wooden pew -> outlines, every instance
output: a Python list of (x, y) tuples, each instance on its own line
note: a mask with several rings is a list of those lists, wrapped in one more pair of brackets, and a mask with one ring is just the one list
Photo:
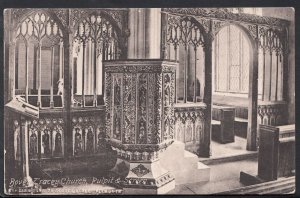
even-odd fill
[(277, 126), (278, 129), (279, 127), (279, 138), (292, 137), (296, 136), (295, 135), (295, 124), (291, 124), (293, 125), (287, 125)]
[(248, 119), (241, 118), (237, 117), (235, 117), (234, 122), (234, 129), (235, 135), (236, 135), (243, 138), (247, 138), (247, 131), (248, 123)]
[(291, 172), (291, 171), (295, 170), (295, 124), (292, 125), (288, 125), (278, 126), (279, 132), (279, 156), (278, 173), (278, 177), (290, 176)]
[(215, 141), (222, 143), (227, 143), (234, 142), (234, 125), (235, 109), (231, 107), (225, 106), (221, 106), (213, 105), (212, 122), (212, 139)]
[[(258, 177), (266, 181), (270, 181), (275, 180), (279, 177), (290, 176), (295, 168), (295, 136), (292, 135), (295, 133), (295, 127), (291, 126), (281, 126), (277, 127), (265, 125), (259, 125), (259, 143), (258, 166)], [(288, 137), (284, 137), (288, 134)]]

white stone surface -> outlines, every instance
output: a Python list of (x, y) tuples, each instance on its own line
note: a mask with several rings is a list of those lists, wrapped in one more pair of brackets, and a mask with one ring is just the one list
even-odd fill
[(160, 162), (162, 166), (167, 170), (171, 172), (171, 174), (175, 177), (175, 181), (176, 185), (182, 184), (193, 183), (204, 181), (210, 181), (210, 168), (206, 165), (200, 162), (198, 156), (184, 149), (185, 144), (178, 141), (174, 141), (174, 143), (170, 145), (167, 149), (160, 154)]

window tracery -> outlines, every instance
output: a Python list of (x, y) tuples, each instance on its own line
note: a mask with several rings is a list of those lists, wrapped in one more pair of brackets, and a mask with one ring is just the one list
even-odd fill
[(171, 59), (179, 60), (179, 67), (176, 71), (176, 101), (183, 101), (184, 103), (190, 101), (195, 101), (193, 102), (201, 101), (203, 97), (204, 87), (204, 52), (203, 50), (205, 42), (205, 34), (206, 36), (205, 28), (200, 25), (193, 17), (181, 17), (169, 15), (168, 18), (168, 25), (166, 37), (167, 48), (168, 58)]
[(74, 97), (80, 102), (81, 106), (97, 106), (97, 104), (104, 104), (98, 96), (102, 96), (103, 101), (103, 91), (104, 85), (103, 80), (104, 72), (102, 64), (102, 60), (107, 60), (118, 59), (120, 55), (119, 42), (118, 36), (114, 26), (104, 17), (100, 15), (92, 14), (90, 16), (82, 20), (78, 25), (74, 37), (74, 60), (75, 58), (74, 72), (75, 79), (74, 85), (76, 89), (74, 91)]
[(27, 101), (31, 104), (43, 107), (62, 107), (62, 96), (55, 96), (58, 91), (57, 82), (62, 78), (63, 68), (63, 61), (62, 57), (63, 49), (63, 36), (62, 31), (56, 22), (46, 13), (39, 11), (34, 13), (33, 13), (19, 23), (16, 29), (16, 47), (15, 51), (16, 55), (15, 66), (16, 70), (15, 75), (16, 75), (15, 84), (15, 95), (23, 95)]

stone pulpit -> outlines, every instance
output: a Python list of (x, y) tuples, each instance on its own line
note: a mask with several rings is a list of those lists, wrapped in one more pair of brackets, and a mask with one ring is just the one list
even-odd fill
[(116, 150), (118, 155), (118, 159), (113, 171), (124, 177), (124, 182), (122, 186), (125, 194), (162, 194), (174, 189), (175, 185), (174, 178), (169, 171), (164, 169), (160, 164), (160, 153), (168, 147), (173, 142), (174, 136), (174, 111), (175, 69), (178, 63), (173, 61), (168, 61), (156, 59), (138, 59), (132, 60), (104, 61), (105, 68), (106, 112), (106, 132), (109, 137), (112, 148)]

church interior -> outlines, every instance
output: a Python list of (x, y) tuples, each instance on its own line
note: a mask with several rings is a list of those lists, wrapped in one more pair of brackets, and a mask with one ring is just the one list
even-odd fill
[(256, 194), (289, 193), (295, 190), (295, 21), (293, 8), (277, 7), (273, 8), (82, 8), (5, 9), (4, 14), (4, 93), (5, 114), (4, 118), (5, 188), (7, 194), (15, 194), (20, 189), (30, 189), (42, 194), (78, 194), (82, 193), (99, 194), (111, 192), (123, 194)]

